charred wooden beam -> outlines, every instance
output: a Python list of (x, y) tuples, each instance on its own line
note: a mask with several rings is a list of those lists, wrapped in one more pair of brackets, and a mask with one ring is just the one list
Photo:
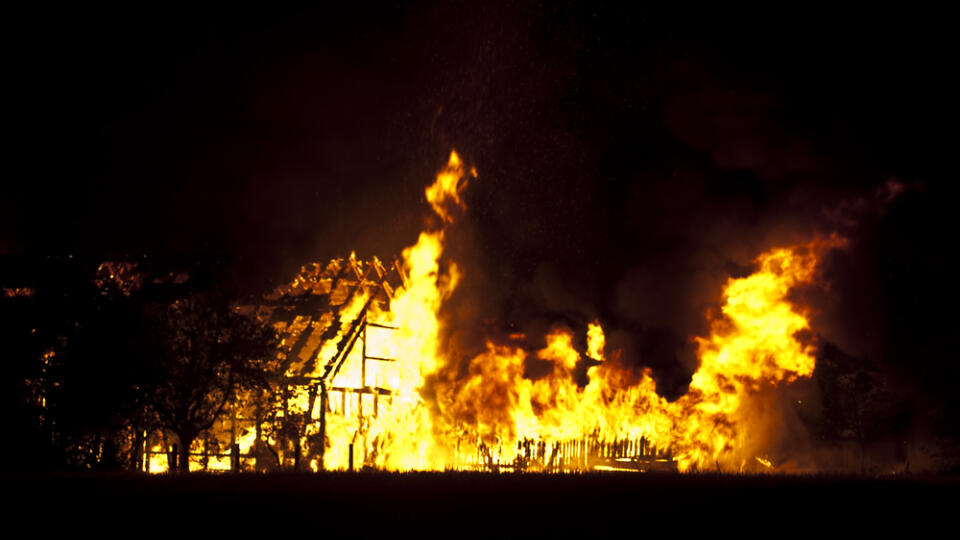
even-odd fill
[(389, 362), (393, 362), (397, 361), (396, 359), (371, 356), (366, 355), (363, 357), (367, 360), (373, 360)]
[(377, 323), (371, 322), (367, 322), (367, 325), (379, 328), (395, 330), (399, 329), (399, 327), (398, 326), (394, 326)]
[(377, 387), (363, 386), (365, 387), (331, 387), (330, 390), (344, 392), (344, 393), (361, 394), (371, 394), (375, 395), (388, 396), (392, 395), (392, 391), (388, 389)]
[(319, 469), (324, 471), (324, 459), (326, 444), (326, 416), (328, 405), (328, 397), (327, 388), (325, 382), (321, 379), (319, 383), (321, 398), (321, 402), (320, 425), (319, 429), (321, 445), (320, 443)]

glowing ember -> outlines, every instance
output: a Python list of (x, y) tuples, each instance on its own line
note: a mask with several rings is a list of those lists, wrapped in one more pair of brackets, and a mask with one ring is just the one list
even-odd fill
[(33, 288), (23, 287), (17, 287), (13, 288), (3, 288), (3, 296), (7, 298), (16, 298), (18, 297), (27, 298), (31, 297), (35, 294), (35, 290)]

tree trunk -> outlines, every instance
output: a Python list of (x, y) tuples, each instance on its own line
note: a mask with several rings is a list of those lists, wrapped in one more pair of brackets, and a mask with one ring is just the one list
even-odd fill
[(130, 459), (130, 464), (139, 472), (143, 472), (145, 469), (145, 446), (146, 444), (145, 437), (141, 435), (144, 431), (138, 428), (133, 428), (134, 433)]
[(294, 435), (293, 439), (294, 453), (294, 471), (300, 472), (301, 468), (302, 455), (301, 440), (299, 434), (299, 428)]
[(189, 466), (190, 448), (196, 436), (188, 433), (178, 432), (178, 437), (180, 440), (180, 444), (178, 450), (178, 454), (177, 473), (189, 473)]

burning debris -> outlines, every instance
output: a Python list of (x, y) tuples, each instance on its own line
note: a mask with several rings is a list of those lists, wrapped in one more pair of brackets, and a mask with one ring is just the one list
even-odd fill
[[(547, 334), (545, 347), (536, 351), (488, 340), (485, 351), (469, 360), (464, 374), (440, 341), (444, 302), (456, 288), (461, 270), (452, 260), (442, 264), (446, 228), (464, 208), (460, 195), (475, 171), (468, 172), (455, 152), (425, 195), (443, 225), (421, 233), (417, 242), (390, 264), (349, 258), (305, 266), (291, 283), (274, 291), (259, 304), (238, 306), (236, 311), (274, 329), (281, 338), (272, 393), (242, 392), (222, 420), (191, 448), (191, 469), (332, 469), (537, 471), (772, 470), (777, 467), (765, 452), (767, 434), (758, 420), (766, 390), (814, 373), (814, 344), (801, 336), (809, 329), (808, 318), (789, 301), (790, 290), (815, 279), (818, 259), (825, 250), (843, 243), (838, 238), (818, 239), (804, 245), (774, 248), (758, 256), (754, 274), (729, 280), (724, 288), (722, 313), (712, 318), (711, 335), (696, 339), (700, 363), (686, 394), (671, 403), (659, 395), (650, 372), (635, 373), (618, 363), (618, 350), (607, 354), (603, 329), (599, 321), (588, 325), (586, 351), (575, 350), (573, 331), (560, 327)], [(153, 472), (168, 470), (170, 442), (159, 432), (148, 439), (144, 469)], [(525, 376), (526, 361), (535, 358), (553, 365), (548, 374), (534, 380)], [(574, 367), (589, 358), (586, 384), (577, 384)]]
[(6, 298), (29, 298), (35, 295), (35, 291), (33, 288), (25, 287), (4, 287), (3, 290), (3, 296)]
[(109, 288), (114, 287), (120, 291), (125, 296), (129, 296), (131, 292), (137, 290), (142, 286), (144, 279), (144, 275), (137, 271), (138, 264), (134, 262), (122, 261), (105, 261), (98, 266), (94, 280), (97, 287), (101, 290), (101, 294), (107, 294)]

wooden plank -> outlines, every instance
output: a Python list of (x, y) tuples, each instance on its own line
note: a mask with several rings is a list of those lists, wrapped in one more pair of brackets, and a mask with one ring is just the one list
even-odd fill
[(400, 328), (398, 326), (394, 326), (377, 323), (369, 322), (367, 322), (367, 325), (372, 326), (379, 328), (389, 329), (396, 330)]
[(389, 362), (396, 362), (397, 360), (398, 359), (387, 358), (372, 356), (365, 356), (364, 358), (368, 360), (373, 360)]

